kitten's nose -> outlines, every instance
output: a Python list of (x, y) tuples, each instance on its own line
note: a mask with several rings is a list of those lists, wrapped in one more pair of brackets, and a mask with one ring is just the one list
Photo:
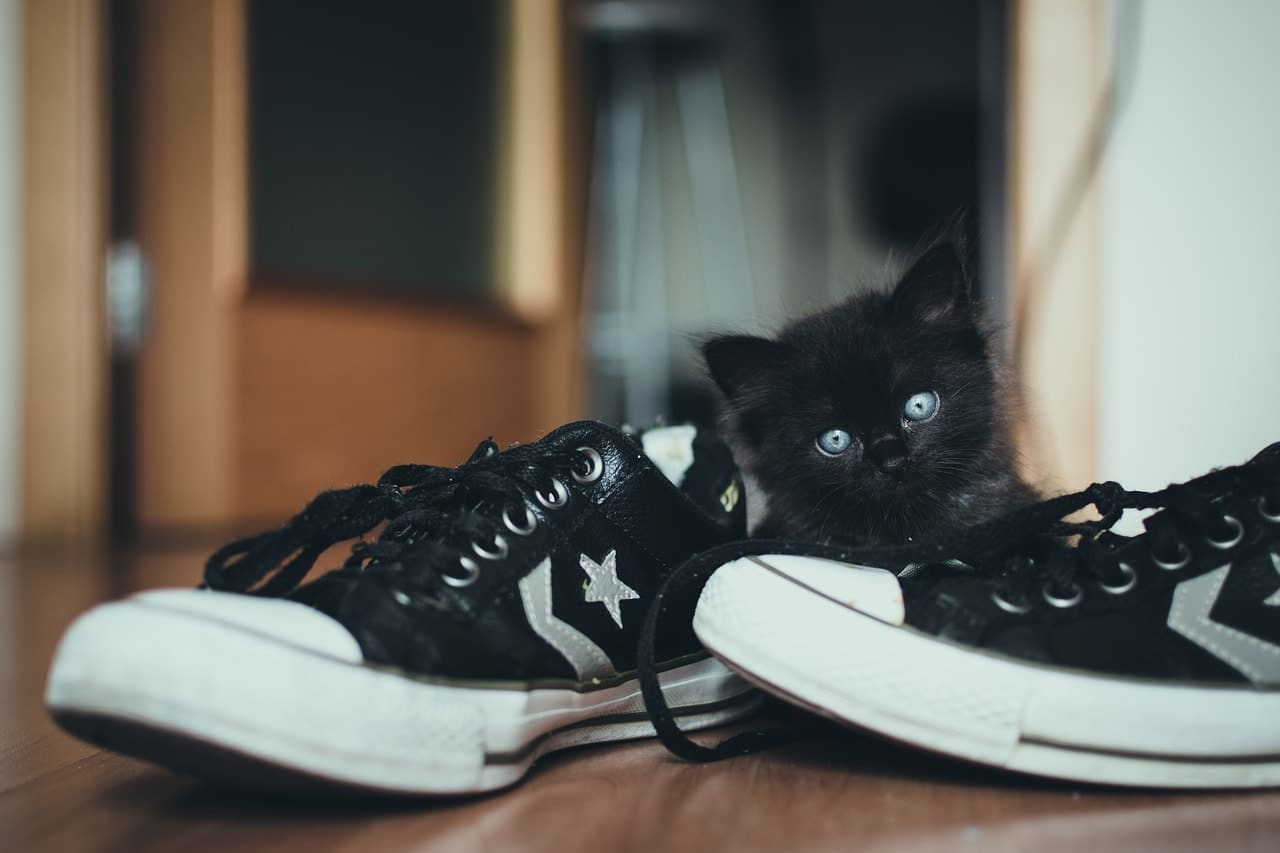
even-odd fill
[(903, 440), (895, 436), (887, 435), (874, 440), (868, 445), (866, 453), (873, 463), (883, 472), (889, 473), (899, 470), (907, 464), (907, 449)]

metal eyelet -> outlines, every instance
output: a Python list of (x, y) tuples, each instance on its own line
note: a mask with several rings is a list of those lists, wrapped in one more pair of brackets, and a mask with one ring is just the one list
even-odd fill
[(1058, 608), (1068, 608), (1074, 606), (1082, 601), (1083, 597), (1083, 590), (1078, 584), (1072, 583), (1073, 593), (1067, 597), (1059, 597), (1050, 592), (1050, 588), (1051, 584), (1047, 583), (1042, 588), (1042, 594), (1047, 603)]
[(1098, 586), (1104, 591), (1113, 595), (1121, 595), (1133, 589), (1137, 581), (1137, 572), (1133, 567), (1126, 563), (1120, 562), (1117, 567), (1125, 579), (1120, 583), (1113, 585), (1105, 582), (1099, 579)]
[(411, 603), (411, 599), (409, 595), (400, 590), (393, 590), (392, 595), (393, 599), (399, 604), (403, 606), (409, 606)]
[(1020, 604), (1012, 602), (1002, 596), (999, 590), (991, 592), (991, 599), (1000, 609), (1011, 614), (1017, 615), (1021, 615), (1031, 612), (1031, 607), (1029, 602), (1024, 602)]
[(472, 550), (480, 557), (491, 561), (495, 561), (503, 559), (509, 554), (509, 548), (505, 538), (500, 535), (494, 535), (494, 549), (492, 550), (483, 547), (478, 543), (472, 541)]
[(511, 518), (508, 510), (504, 508), (502, 515), (502, 520), (506, 528), (515, 535), (523, 537), (531, 535), (536, 530), (538, 523), (537, 516), (527, 504), (524, 505), (525, 517), (525, 522), (524, 526), (517, 526)]
[(1152, 561), (1157, 567), (1169, 571), (1179, 570), (1189, 564), (1191, 557), (1190, 549), (1183, 542), (1178, 542), (1179, 557), (1173, 561), (1166, 561), (1162, 559), (1153, 552), (1151, 556)]
[(1217, 540), (1210, 536), (1206, 536), (1208, 543), (1214, 547), (1222, 550), (1226, 550), (1231, 548), (1238, 544), (1243, 538), (1244, 532), (1244, 528), (1242, 523), (1234, 517), (1229, 515), (1224, 515), (1223, 520), (1229, 527), (1233, 528), (1233, 534), (1226, 540)]
[(568, 490), (564, 483), (555, 477), (551, 479), (552, 491), (545, 494), (539, 490), (535, 492), (535, 499), (545, 508), (554, 510), (562, 508), (567, 504), (569, 496)]
[(460, 576), (453, 575), (446, 572), (442, 573), (444, 581), (449, 585), (456, 588), (466, 587), (474, 583), (480, 575), (480, 566), (468, 557), (463, 556), (459, 558), (459, 563), (465, 573)]
[(600, 479), (604, 469), (604, 464), (601, 454), (594, 448), (584, 446), (576, 448), (577, 452), (585, 456), (589, 462), (588, 470), (584, 473), (579, 473), (576, 469), (571, 472), (573, 478), (578, 484), (587, 485), (593, 483)]
[(1262, 518), (1270, 522), (1276, 523), (1280, 523), (1280, 513), (1273, 513), (1268, 511), (1266, 498), (1265, 495), (1258, 498), (1257, 507), (1259, 513)]

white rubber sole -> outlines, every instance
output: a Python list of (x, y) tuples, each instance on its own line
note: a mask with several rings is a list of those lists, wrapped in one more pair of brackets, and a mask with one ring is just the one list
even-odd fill
[[(300, 645), (201, 610), (207, 598), (144, 596), (98, 607), (78, 619), (63, 638), (49, 677), (45, 704), (67, 730), (91, 742), (179, 769), (233, 783), (285, 789), (352, 788), (402, 794), (463, 794), (493, 790), (518, 782), (541, 755), (567, 747), (653, 736), (635, 678), (600, 689), (459, 687), (406, 677), (365, 665), (320, 620), (333, 621), (293, 604), (244, 599), (227, 613), (253, 613), (254, 606), (287, 604), (271, 614), (273, 626), (296, 618), (299, 637), (311, 626), (317, 636)], [(702, 728), (742, 718), (757, 706), (760, 694), (713, 658), (706, 658), (665, 671), (660, 679), (685, 728)]]
[(1117, 785), (1171, 788), (1242, 788), (1280, 785), (1280, 691), (1166, 685), (1153, 682), (1094, 675), (1032, 664), (963, 647), (866, 615), (770, 566), (767, 557), (739, 559), (720, 568), (703, 590), (693, 627), (704, 644), (750, 681), (784, 699), (835, 720), (922, 748), (991, 766), (1057, 779)]

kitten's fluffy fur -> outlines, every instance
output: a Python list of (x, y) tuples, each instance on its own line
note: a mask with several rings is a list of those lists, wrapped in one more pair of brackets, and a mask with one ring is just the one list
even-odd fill
[[(721, 336), (704, 343), (703, 353), (712, 377), (724, 395), (723, 426), (739, 460), (767, 495), (768, 512), (752, 535), (854, 544), (879, 544), (924, 541), (1038, 500), (1036, 492), (1017, 475), (1010, 439), (1013, 399), (975, 305), (962, 242), (955, 234), (943, 237), (918, 256), (891, 291), (861, 293), (836, 306), (791, 323), (773, 339), (740, 335)], [(902, 407), (914, 393), (935, 391), (940, 402), (933, 418), (918, 422), (905, 419)], [(819, 451), (816, 437), (831, 429), (843, 429), (853, 438), (848, 449), (834, 458)]]

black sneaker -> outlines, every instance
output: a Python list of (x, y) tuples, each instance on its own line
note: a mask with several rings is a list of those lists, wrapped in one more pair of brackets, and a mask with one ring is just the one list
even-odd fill
[[(377, 484), (324, 493), (281, 529), (232, 543), (214, 555), (206, 569), (206, 590), (156, 590), (97, 607), (76, 620), (61, 642), (50, 674), (46, 702), (63, 728), (95, 744), (222, 781), (278, 788), (339, 787), (416, 794), (480, 792), (515, 783), (539, 756), (564, 747), (652, 735), (634, 674), (636, 640), (649, 599), (673, 566), (704, 548), (745, 535), (741, 484), (728, 451), (711, 433), (684, 425), (634, 435), (584, 421), (562, 427), (537, 443), (501, 451), (487, 440), (457, 469), (404, 465), (388, 471)], [(690, 728), (736, 720), (757, 704), (758, 694), (701, 649), (689, 626), (694, 602), (690, 596), (657, 651), (666, 699)], [(387, 522), (377, 541), (358, 543), (344, 568), (298, 586), (320, 552)]]
[[(788, 543), (748, 543), (720, 548), (678, 572), (671, 590), (714, 572), (701, 595), (693, 627), (710, 651), (770, 693), (832, 719), (922, 748), (1001, 768), (1067, 780), (1154, 787), (1255, 787), (1280, 785), (1280, 443), (1241, 467), (1223, 469), (1155, 493), (1126, 492), (1113, 482), (1052, 500), (972, 529), (937, 547), (845, 550)], [(647, 695), (666, 742), (689, 759), (713, 759), (752, 747), (740, 738), (710, 749), (690, 743), (663, 712), (660, 695)], [(1120, 536), (1108, 531), (1125, 508), (1158, 508), (1139, 537)], [(1093, 503), (1103, 516), (1096, 522), (1068, 523), (1059, 520)], [(1079, 547), (1066, 547), (1058, 537), (1080, 535)]]

